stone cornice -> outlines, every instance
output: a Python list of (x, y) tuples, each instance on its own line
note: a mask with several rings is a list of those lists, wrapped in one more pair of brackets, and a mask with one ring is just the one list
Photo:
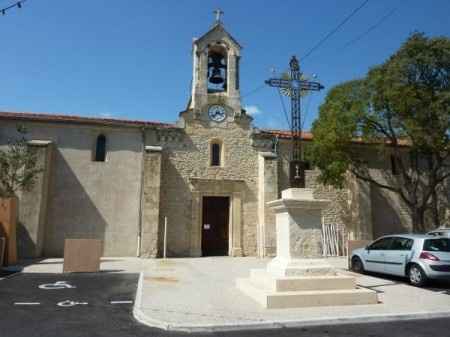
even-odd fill
[(295, 209), (316, 210), (320, 210), (326, 207), (330, 202), (329, 200), (321, 199), (310, 199), (312, 200), (304, 199), (291, 199), (283, 198), (266, 203), (270, 207), (277, 213), (285, 211), (289, 209)]

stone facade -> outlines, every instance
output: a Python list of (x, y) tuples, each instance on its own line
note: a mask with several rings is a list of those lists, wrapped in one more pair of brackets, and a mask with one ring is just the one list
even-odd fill
[[(234, 255), (255, 255), (256, 251), (257, 201), (258, 187), (257, 181), (258, 177), (257, 149), (251, 145), (251, 129), (248, 123), (242, 124), (233, 121), (216, 127), (209, 127), (206, 121), (196, 120), (188, 121), (184, 130), (179, 130), (180, 135), (177, 142), (158, 142), (163, 149), (162, 156), (161, 197), (160, 224), (166, 216), (168, 220), (168, 253), (175, 255), (199, 255), (198, 246), (194, 247), (192, 235), (201, 222), (194, 210), (201, 208), (197, 199), (206, 196), (220, 195), (236, 197), (235, 193), (240, 193), (242, 208), (241, 224), (235, 226), (241, 227), (243, 235), (242, 242), (231, 248), (236, 248)], [(221, 166), (210, 166), (210, 140), (219, 140), (223, 145), (223, 162)], [(224, 182), (229, 182), (233, 187), (223, 186)], [(232, 209), (233, 214), (238, 210)]]
[[(203, 197), (229, 197), (228, 256), (270, 256), (276, 253), (275, 214), (266, 204), (281, 197), (281, 192), (289, 187), (288, 170), (290, 147), (289, 136), (281, 132), (258, 130), (253, 126), (252, 119), (241, 107), (239, 84), (239, 62), (242, 48), (218, 21), (207, 33), (193, 42), (193, 81), (191, 98), (175, 124), (34, 114), (0, 113), (0, 148), (5, 148), (8, 140), (18, 136), (16, 130), (17, 124), (24, 124), (29, 131), (30, 147), (39, 154), (39, 164), (43, 169), (33, 190), (20, 195), (20, 222), (18, 234), (21, 257), (63, 256), (64, 239), (91, 238), (104, 240), (104, 255), (155, 257), (161, 256), (164, 243), (164, 224), (167, 219), (167, 256), (202, 256)], [(347, 188), (340, 190), (317, 184), (317, 170), (308, 170), (306, 176), (306, 187), (311, 188), (315, 198), (331, 200), (323, 213), (324, 222), (341, 224), (357, 239), (368, 239), (387, 233), (411, 230), (405, 207), (396, 196), (360, 182), (349, 176)], [(106, 161), (95, 161), (95, 148), (99, 135), (106, 136)], [(360, 154), (367, 157), (376, 172), (387, 161), (364, 149)], [(209, 87), (212, 75), (223, 76), (221, 89)], [(303, 242), (303, 250), (320, 250)], [(305, 147), (311, 139), (305, 136), (304, 143)], [(217, 156), (212, 155), (219, 148)]]
[(48, 141), (30, 141), (28, 147), (36, 153), (38, 160), (37, 164), (42, 170), (37, 176), (33, 187), (31, 191), (22, 192), (20, 195), (20, 202), (19, 223), (17, 237), (19, 238), (18, 243), (18, 250), (26, 257), (38, 257), (43, 255), (45, 238), (45, 225), (47, 221), (47, 212), (46, 205), (48, 205), (49, 191), (49, 184), (51, 176), (51, 168), (53, 148), (52, 142)]
[[(18, 124), (25, 125), (28, 131), (27, 137), (34, 141), (33, 147), (42, 142), (39, 148), (39, 166), (44, 169), (33, 191), (20, 195), (20, 221), (18, 235), (21, 257), (52, 256), (63, 256), (64, 238), (94, 238), (104, 240), (104, 255), (115, 255), (132, 256), (136, 254), (137, 233), (139, 224), (140, 187), (142, 164), (142, 143), (140, 130), (135, 128), (111, 127), (104, 125), (82, 125), (70, 123), (40, 122), (17, 118), (13, 120), (1, 120), (0, 129), (0, 147), (4, 149), (8, 141), (19, 136), (16, 130)], [(105, 163), (92, 161), (95, 141), (99, 133), (107, 136), (107, 155)], [(47, 150), (41, 146), (46, 143), (50, 144)]]
[(143, 195), (141, 200), (142, 224), (140, 234), (138, 239), (139, 245), (139, 255), (143, 257), (157, 257), (160, 244), (160, 230), (159, 226), (161, 177), (161, 156), (162, 147), (148, 146), (145, 148), (144, 159), (143, 182), (141, 187)]

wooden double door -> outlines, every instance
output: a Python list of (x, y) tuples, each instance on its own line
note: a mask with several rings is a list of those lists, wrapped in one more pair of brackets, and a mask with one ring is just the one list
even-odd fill
[(224, 256), (228, 255), (229, 249), (229, 233), (230, 199), (229, 197), (215, 197), (203, 197), (202, 228), (202, 256)]

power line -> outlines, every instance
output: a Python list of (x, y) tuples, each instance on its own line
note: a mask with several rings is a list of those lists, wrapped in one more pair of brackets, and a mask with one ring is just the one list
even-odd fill
[(19, 9), (21, 9), (23, 4), (24, 3), (28, 0), (22, 0), (15, 2), (15, 3), (1, 9), (0, 8), (0, 12), (3, 16), (4, 15), (10, 10), (17, 7)]
[(323, 43), (327, 40), (335, 33), (348, 21), (360, 10), (369, 2), (369, 0), (365, 0), (361, 5), (356, 8), (343, 20), (331, 31), (325, 36), (308, 51), (300, 60), (303, 60), (313, 53), (312, 52), (319, 48)]
[[(356, 8), (330, 32), (308, 51), (302, 58), (303, 61), (305, 57), (310, 55), (313, 51), (317, 49), (327, 40), (335, 33), (347, 22), (360, 10), (369, 2), (369, 0), (365, 0), (361, 5)], [(356, 37), (345, 44), (342, 49), (344, 49), (357, 42), (379, 26), (386, 20), (395, 13), (398, 7), (392, 9), (373, 25), (369, 27), (366, 31)], [(288, 125), (290, 128), (290, 124), (284, 101), (281, 94), (280, 90), (278, 90), (279, 97), (281, 102), (285, 118)], [(311, 97), (308, 97), (306, 104), (305, 112), (304, 117), (302, 121), (302, 130), (306, 121), (311, 101)], [(241, 97), (246, 97), (253, 94), (258, 91), (262, 89), (265, 85), (264, 84), (257, 87)]]
[[(323, 38), (304, 55), (301, 59), (302, 60), (303, 60), (307, 57), (315, 50), (321, 46), (324, 42), (336, 32), (353, 16), (369, 2), (369, 0), (365, 0), (361, 5), (353, 10), (344, 20), (340, 22), (338, 26), (336, 27)], [(262, 89), (265, 85), (266, 84), (262, 84), (249, 92), (242, 96), (242, 98), (244, 98), (257, 92)]]
[(266, 87), (266, 84), (264, 83), (262, 84), (243, 95), (242, 96), (241, 98), (244, 98), (249, 96), (259, 91), (265, 87)]
[(305, 111), (304, 113), (304, 117), (302, 121), (301, 128), (302, 129), (304, 129), (304, 125), (306, 121), (308, 115), (310, 104), (312, 99), (312, 95), (308, 95), (307, 99), (306, 100), (306, 108), (305, 106), (303, 110)]
[(364, 32), (355, 38), (351, 40), (345, 44), (344, 45), (341, 50), (342, 50), (354, 44), (360, 40), (368, 34), (379, 26), (386, 20), (395, 13), (398, 8), (398, 7), (392, 9), (386, 14), (378, 21)]
[[(326, 35), (307, 52), (300, 60), (303, 60), (310, 55), (324, 43), (335, 33), (347, 22), (360, 10), (369, 2), (369, 0), (365, 0), (361, 5), (356, 8), (343, 20), (331, 31)], [(278, 91), (283, 110), (288, 126), (290, 127), (289, 119), (287, 113), (285, 105), (281, 95), (281, 91), (279, 89)], [(302, 130), (305, 122), (307, 114), (308, 114), (309, 106), (311, 98), (309, 96), (307, 103), (304, 118), (301, 124)]]
[(289, 128), (290, 129), (292, 129), (291, 126), (286, 108), (281, 92), (280, 88), (278, 88), (277, 92), (278, 92), (280, 100), (283, 110), (286, 121)]

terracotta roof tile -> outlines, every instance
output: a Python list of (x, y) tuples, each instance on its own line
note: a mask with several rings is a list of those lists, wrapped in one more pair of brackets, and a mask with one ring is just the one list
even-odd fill
[[(277, 137), (281, 139), (290, 139), (291, 137), (291, 131), (285, 130), (281, 130), (261, 129), (262, 133), (267, 133)], [(313, 140), (313, 135), (311, 132), (307, 131), (302, 131), (301, 135), (301, 139), (304, 140)], [(381, 144), (382, 142), (383, 141), (377, 142), (372, 142), (372, 143), (365, 141), (361, 138), (357, 138), (353, 140), (353, 143), (362, 144)], [(398, 142), (399, 146), (408, 146), (411, 144), (405, 139), (399, 139)], [(386, 139), (385, 144), (391, 144), (389, 143), (391, 142)]]
[(162, 128), (175, 128), (175, 125), (166, 123), (147, 121), (131, 120), (111, 118), (107, 118), (87, 117), (71, 115), (46, 114), (40, 113), (16, 112), (4, 112), (0, 111), (0, 119), (29, 121), (46, 122), (67, 123), (92, 124), (110, 126), (122, 126), (141, 127), (150, 126)]
[[(291, 137), (291, 131), (285, 130), (261, 129), (263, 130), (260, 130), (264, 133), (268, 133), (281, 139), (290, 139)], [(301, 134), (301, 139), (304, 140), (312, 140), (313, 138), (313, 136), (311, 132), (307, 131), (302, 131)]]

